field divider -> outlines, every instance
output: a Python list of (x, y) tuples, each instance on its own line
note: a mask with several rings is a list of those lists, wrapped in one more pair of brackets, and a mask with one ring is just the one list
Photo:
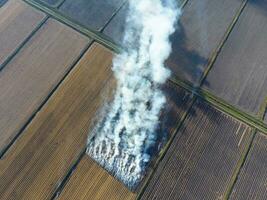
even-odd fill
[(258, 117), (262, 118), (263, 121), (264, 119), (266, 114), (267, 108), (267, 96), (266, 96), (263, 102), (260, 107), (260, 109), (258, 113)]
[[(33, 7), (45, 13), (51, 17), (72, 28), (78, 32), (90, 38), (103, 45), (109, 49), (117, 53), (121, 52), (123, 48), (118, 44), (117, 44), (109, 37), (102, 33), (104, 29), (109, 24), (110, 20), (98, 31), (96, 31), (84, 26), (83, 25), (58, 11), (57, 7), (59, 7), (63, 4), (65, 0), (64, 0), (57, 6), (53, 7), (49, 6), (38, 0), (37, 1), (31, 0), (22, 0), (27, 3)], [(118, 12), (127, 2), (127, 0), (125, 0), (125, 1), (114, 13), (111, 18), (111, 20), (115, 17)], [(189, 0), (183, 0), (183, 2), (181, 5), (181, 9), (183, 9), (186, 4), (187, 4)]]
[[(224, 199), (229, 199), (231, 195), (238, 178), (245, 163), (245, 161), (246, 161), (250, 151), (251, 151), (253, 144), (254, 141), (257, 134), (257, 129), (254, 128), (252, 131), (252, 137), (250, 142), (248, 146), (244, 155), (239, 162), (236, 168), (234, 175), (232, 176), (231, 183), (225, 195)], [(266, 112), (267, 104), (267, 96), (261, 106), (259, 111), (257, 115), (259, 117), (263, 120), (264, 120)]]
[[(182, 126), (184, 121), (188, 115), (198, 97), (202, 99), (209, 104), (215, 107), (219, 110), (248, 125), (253, 128), (253, 135), (250, 143), (248, 146), (247, 151), (243, 155), (238, 164), (237, 168), (225, 197), (228, 198), (236, 182), (238, 176), (253, 143), (253, 140), (258, 129), (260, 131), (267, 136), (267, 125), (263, 121), (262, 116), (265, 112), (267, 104), (266, 100), (264, 104), (264, 112), (260, 112), (260, 116), (256, 117), (233, 106), (222, 99), (199, 87), (194, 87), (191, 83), (182, 80), (177, 77), (173, 77), (169, 80), (176, 85), (188, 91), (194, 95), (191, 103), (176, 127), (174, 133), (165, 146), (160, 152), (152, 169), (147, 176), (138, 193), (137, 199), (140, 199), (153, 175), (159, 163), (164, 157), (177, 133)], [(33, 7), (45, 13), (49, 16), (74, 29), (80, 33), (94, 40), (94, 41), (99, 43), (116, 53), (120, 53), (123, 48), (111, 40), (112, 39), (102, 33), (103, 30), (111, 20), (108, 21), (100, 31), (95, 31), (88, 28), (71, 19), (67, 16), (59, 12), (56, 8), (50, 7), (41, 2), (37, 2), (32, 0), (23, 0)], [(215, 62), (230, 34), (247, 4), (248, 0), (245, 0), (239, 10), (226, 32), (219, 46), (213, 53), (208, 63), (208, 66), (204, 72), (200, 80), (200, 85), (202, 85)], [(69, 179), (69, 177), (77, 165), (84, 154), (84, 152), (77, 160), (65, 177), (55, 192), (52, 199), (55, 199), (62, 190)], [(189, 0), (184, 0), (181, 6), (182, 9), (187, 4)], [(116, 16), (117, 12), (114, 12), (112, 19)], [(126, 2), (116, 11), (121, 9)], [(263, 111), (263, 108), (260, 110)]]
[[(36, 2), (32, 0), (23, 0), (32, 6), (44, 12), (52, 17), (69, 26), (86, 36), (93, 39), (97, 42), (103, 45), (117, 53), (121, 51), (122, 47), (116, 44), (109, 38), (103, 34), (96, 31), (91, 30), (83, 26), (78, 23), (73, 21), (66, 16), (65, 16), (55, 9), (46, 6), (40, 2)], [(234, 117), (260, 130), (265, 133), (267, 133), (267, 126), (260, 120), (255, 118), (250, 115), (245, 113), (226, 103), (222, 100), (207, 92), (201, 89), (197, 94), (203, 97), (209, 102), (218, 106)], [(225, 37), (224, 42), (228, 37), (229, 34), (237, 21), (245, 6), (248, 0), (246, 0), (241, 7), (238, 13), (230, 27), (232, 27), (228, 31)], [(191, 88), (191, 92), (195, 93), (195, 87), (193, 87), (188, 84), (182, 84), (182, 86), (186, 86), (187, 90)], [(205, 73), (202, 78), (202, 82), (204, 79), (211, 68), (213, 64), (210, 64), (209, 69), (205, 71)], [(182, 5), (182, 9), (188, 1), (189, 0), (185, 0)], [(221, 45), (216, 51), (218, 54), (222, 47)], [(212, 60), (216, 60), (215, 55)], [(181, 80), (177, 82), (181, 84)], [(223, 41), (222, 44), (223, 46)]]
[(52, 196), (51, 200), (56, 200), (59, 196), (68, 182), (71, 176), (75, 171), (78, 165), (84, 156), (86, 156), (86, 149), (87, 147), (83, 149), (80, 154), (75, 161), (66, 174), (63, 179), (59, 184)]
[(263, 121), (261, 118), (253, 116), (252, 115), (241, 110), (228, 103), (224, 100), (203, 89), (199, 87), (194, 87), (191, 83), (182, 80), (177, 77), (172, 77), (171, 80), (174, 83), (190, 92), (195, 95), (199, 97), (218, 109), (219, 110), (246, 124), (260, 131), (266, 135), (267, 135), (267, 126)]
[[(179, 8), (183, 9), (189, 1), (190, 0), (183, 0), (182, 4), (181, 2), (181, 7)], [(179, 1), (180, 0), (178, 0), (178, 1)]]
[(172, 135), (164, 146), (164, 148), (160, 150), (158, 157), (157, 155), (156, 161), (153, 165), (153, 167), (149, 173), (147, 174), (145, 179), (143, 183), (142, 182), (142, 187), (139, 189), (138, 194), (136, 199), (138, 200), (141, 199), (141, 198), (147, 187), (149, 182), (152, 178), (159, 164), (162, 160), (168, 151), (170, 147), (178, 132), (183, 125), (185, 120), (189, 114), (197, 98), (194, 96), (191, 101), (190, 104), (185, 112), (179, 121)]
[(115, 11), (107, 22), (104, 24), (102, 28), (100, 28), (99, 32), (102, 33), (103, 33), (104, 30), (114, 18), (123, 7), (124, 6), (127, 4), (128, 0), (124, 0), (124, 1), (120, 7), (116, 10)]
[(67, 0), (58, 0), (58, 2), (53, 5), (54, 4), (50, 5), (48, 3), (46, 4), (41, 0), (34, 0), (40, 3), (44, 3), (47, 7), (54, 8), (58, 8)]
[(75, 59), (70, 68), (66, 73), (59, 81), (53, 89), (52, 89), (44, 100), (39, 106), (32, 114), (25, 124), (22, 126), (16, 135), (8, 145), (1, 151), (0, 152), (0, 159), (2, 159), (8, 151), (16, 141), (23, 133), (24, 131), (33, 120), (35, 117), (41, 110), (48, 101), (52, 95), (53, 95), (63, 82), (68, 76), (72, 70), (76, 65), (82, 57), (84, 55), (94, 42), (95, 41), (90, 41), (81, 52), (79, 56)]
[[(6, 65), (14, 58), (17, 54), (25, 45), (33, 36), (45, 23), (49, 18), (49, 16), (45, 16), (45, 17), (32, 31), (18, 47), (8, 56), (2, 64), (0, 64), (0, 73)], [(54, 6), (58, 8), (65, 0), (61, 0), (58, 4), (58, 5)]]
[(70, 27), (83, 35), (84, 35), (92, 39), (106, 47), (111, 50), (117, 53), (119, 53), (122, 49), (122, 47), (114, 43), (111, 38), (110, 38), (102, 33), (93, 30), (86, 27), (82, 25), (78, 22), (71, 19), (67, 16), (61, 13), (56, 9), (51, 7), (46, 6), (44, 3), (31, 0), (22, 0), (27, 3), (33, 7), (43, 12), (62, 23)]
[(33, 36), (45, 23), (49, 18), (48, 16), (45, 16), (43, 20), (41, 21), (40, 22), (32, 31), (25, 39), (20, 45), (19, 43), (19, 46), (6, 58), (2, 64), (0, 64), (0, 72), (4, 69), (7, 64), (12, 60), (25, 45)]
[(245, 151), (242, 155), (239, 161), (238, 162), (233, 175), (232, 174), (231, 180), (229, 186), (226, 191), (223, 198), (224, 199), (228, 200), (230, 198), (230, 194), (231, 195), (238, 178), (240, 174), (241, 170), (243, 167), (248, 156), (252, 146), (253, 146), (253, 142), (257, 133), (257, 131), (254, 127), (251, 132), (252, 136), (250, 141), (248, 145), (246, 147)]
[(58, 2), (58, 3), (51, 7), (54, 7), (58, 9), (59, 7), (60, 9), (60, 6), (67, 0), (62, 0)]
[(208, 74), (211, 70), (218, 56), (231, 33), (233, 29), (241, 15), (247, 4), (248, 0), (244, 0), (244, 1), (241, 6), (239, 10), (235, 16), (233, 20), (226, 31), (223, 37), (223, 38), (217, 48), (212, 54), (208, 62), (208, 66), (207, 67), (204, 71), (199, 82), (199, 85), (202, 86)]

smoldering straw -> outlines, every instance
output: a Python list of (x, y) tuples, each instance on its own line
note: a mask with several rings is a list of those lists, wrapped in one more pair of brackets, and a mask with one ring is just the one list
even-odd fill
[(109, 106), (106, 113), (99, 121), (90, 134), (88, 141), (87, 153), (101, 165), (129, 187), (134, 188), (141, 181), (152, 155), (151, 150), (156, 143), (158, 136), (156, 131), (159, 121), (160, 113), (166, 102), (165, 96), (159, 88), (170, 77), (170, 72), (163, 64), (171, 52), (170, 36), (175, 30), (180, 11), (176, 4), (176, 0), (130, 0), (123, 43), (124, 50), (113, 59), (113, 65), (112, 69), (117, 82), (117, 86), (113, 102)]

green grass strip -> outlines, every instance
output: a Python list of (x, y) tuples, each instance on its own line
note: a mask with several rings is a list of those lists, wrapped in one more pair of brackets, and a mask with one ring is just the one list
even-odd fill
[(263, 100), (265, 101), (261, 104), (260, 109), (258, 115), (258, 117), (262, 118), (264, 120), (266, 112), (267, 104), (267, 97)]
[(191, 83), (182, 80), (176, 77), (171, 77), (171, 81), (176, 84), (197, 96), (203, 99), (221, 111), (246, 124), (258, 130), (267, 135), (267, 126), (263, 121), (261, 118), (252, 116), (252, 115), (241, 110), (233, 106), (222, 99), (218, 97), (215, 96), (209, 92), (203, 89), (198, 87), (194, 87)]

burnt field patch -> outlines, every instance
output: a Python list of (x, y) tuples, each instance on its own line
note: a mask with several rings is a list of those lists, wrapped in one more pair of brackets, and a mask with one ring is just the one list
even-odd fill
[(231, 177), (235, 172), (235, 167), (245, 152), (251, 139), (251, 129), (247, 126), (222, 113), (197, 99), (183, 125), (176, 135), (167, 153), (159, 165), (155, 173), (145, 189), (141, 199), (213, 199), (222, 198), (225, 194), (230, 183)]
[(255, 1), (248, 1), (248, 2), (238, 21), (222, 49), (204, 84), (204, 88), (210, 91), (216, 95), (224, 99), (233, 105), (251, 114), (256, 115), (260, 110), (261, 106), (265, 100), (267, 93), (267, 64), (266, 57), (267, 41), (266, 37), (267, 27), (267, 19), (266, 10), (264, 13), (264, 7), (260, 6), (262, 4), (267, 1), (263, 0), (259, 0)]
[(90, 28), (94, 30), (101, 30), (105, 25), (118, 10), (121, 6), (123, 4), (124, 0), (111, 0), (107, 1), (91, 0), (92, 1), (84, 0), (67, 0), (60, 6), (59, 10), (60, 12), (86, 27)]

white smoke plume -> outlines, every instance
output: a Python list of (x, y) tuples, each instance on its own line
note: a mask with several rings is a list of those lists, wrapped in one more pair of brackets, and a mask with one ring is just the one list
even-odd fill
[(108, 109), (108, 111), (94, 128), (88, 140), (88, 144), (87, 153), (105, 168), (130, 188), (135, 188), (142, 179), (146, 168), (152, 156), (151, 148), (155, 145), (158, 137), (156, 130), (158, 126), (160, 113), (166, 101), (165, 97), (160, 88), (170, 75), (170, 71), (163, 64), (171, 52), (170, 36), (175, 30), (180, 11), (176, 4), (176, 0), (129, 0), (129, 12), (126, 21), (126, 29), (123, 41), (124, 51), (114, 58), (112, 69), (117, 80), (117, 87), (114, 99)]

